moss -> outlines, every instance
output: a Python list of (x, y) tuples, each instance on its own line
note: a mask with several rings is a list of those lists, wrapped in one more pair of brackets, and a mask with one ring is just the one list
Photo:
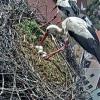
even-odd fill
[(29, 19), (31, 20), (25, 20), (19, 24), (17, 26), (21, 29), (19, 30), (26, 34), (28, 38), (27, 38), (29, 42), (31, 42), (35, 43), (39, 38), (39, 36), (43, 34), (39, 28), (39, 25), (35, 22), (37, 21), (33, 20)]
[[(35, 36), (37, 37), (35, 38), (39, 38), (39, 37), (42, 33), (40, 29), (39, 31), (39, 25), (33, 20), (26, 20), (20, 24), (18, 24), (17, 31), (19, 31), (20, 35), (21, 45), (22, 43), (21, 51), (29, 61), (31, 65), (32, 65), (36, 72), (37, 71), (40, 75), (41, 77), (44, 81), (53, 83), (61, 85), (65, 84), (66, 78), (66, 77), (65, 73), (69, 74), (66, 69), (69, 67), (66, 65), (64, 65), (64, 60), (61, 56), (60, 54), (57, 54), (52, 57), (52, 61), (47, 61), (40, 57), (37, 53), (36, 49), (34, 47), (36, 44), (37, 42), (38, 44), (38, 39), (36, 41), (36, 43), (35, 43), (32, 41), (30, 41), (30, 37), (31, 38)], [(56, 49), (54, 44), (51, 40), (51, 39), (47, 38), (44, 46), (44, 50), (48, 53), (52, 52), (52, 50), (53, 52), (55, 48)], [(69, 85), (70, 82), (71, 84), (71, 77), (70, 74), (67, 80)], [(24, 35), (26, 35), (26, 40), (28, 41), (24, 41), (23, 36)], [(36, 34), (31, 34), (34, 33)], [(34, 46), (31, 46), (32, 45)]]

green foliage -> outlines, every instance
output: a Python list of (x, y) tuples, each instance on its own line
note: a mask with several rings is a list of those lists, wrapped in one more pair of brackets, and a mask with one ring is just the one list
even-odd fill
[(99, 7), (100, 3), (99, 0), (92, 0), (91, 4), (89, 5), (86, 11), (88, 16), (89, 16), (90, 20), (92, 21), (94, 26), (99, 30), (100, 30), (100, 23), (99, 19), (100, 21), (98, 10), (99, 12)]
[(35, 20), (24, 20), (23, 22), (19, 24), (19, 27), (22, 29), (20, 30), (27, 34), (28, 39), (30, 42), (34, 42), (38, 39), (41, 34), (42, 36), (42, 33), (40, 29), (39, 30), (39, 25), (37, 24)]

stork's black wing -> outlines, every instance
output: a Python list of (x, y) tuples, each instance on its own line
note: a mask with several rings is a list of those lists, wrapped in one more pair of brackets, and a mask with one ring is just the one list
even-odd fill
[(75, 1), (69, 0), (69, 3), (76, 16), (78, 16), (80, 12), (80, 10)]
[(92, 38), (85, 38), (79, 35), (78, 35), (71, 31), (68, 31), (71, 37), (73, 37), (81, 46), (82, 48), (83, 46), (83, 50), (84, 49), (88, 52), (95, 56), (100, 64), (100, 43), (96, 41)]
[(83, 16), (82, 19), (88, 24), (90, 25), (87, 27), (89, 31), (98, 43), (99, 43), (99, 41), (98, 37), (96, 33), (96, 30), (92, 23), (87, 16)]
[(88, 28), (89, 32), (90, 32), (97, 42), (98, 43), (100, 43), (100, 42), (96, 33), (96, 31), (94, 27), (92, 26), (90, 27), (89, 25)]

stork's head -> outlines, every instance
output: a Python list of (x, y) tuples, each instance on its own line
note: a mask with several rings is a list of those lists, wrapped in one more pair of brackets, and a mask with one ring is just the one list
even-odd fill
[(54, 36), (57, 36), (57, 34), (62, 33), (62, 29), (59, 27), (55, 25), (49, 25), (46, 29), (46, 33), (44, 35), (43, 39), (42, 39), (40, 44), (42, 45), (44, 40), (45, 40), (48, 35), (56, 37)]
[(46, 33), (47, 31), (48, 35), (52, 35), (50, 34), (55, 35), (58, 33), (61, 33), (62, 31), (63, 30), (59, 27), (55, 25), (49, 25), (46, 29)]

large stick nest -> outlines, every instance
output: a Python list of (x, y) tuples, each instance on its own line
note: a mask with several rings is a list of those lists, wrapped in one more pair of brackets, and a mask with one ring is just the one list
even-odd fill
[[(12, 0), (7, 3), (8, 1), (3, 2), (3, 1), (4, 0), (0, 1), (0, 100), (35, 100), (33, 99), (40, 100), (65, 100), (66, 98), (70, 99), (72, 95), (72, 86), (71, 86), (73, 82), (72, 77), (77, 73), (81, 73), (79, 72), (80, 70), (78, 65), (75, 61), (75, 57), (72, 54), (70, 47), (65, 52), (65, 54), (57, 54), (51, 62), (41, 59), (36, 50), (34, 47), (38, 42), (39, 38), (39, 35), (43, 34), (37, 23), (35, 22), (40, 22), (40, 18), (38, 17), (42, 14), (35, 15), (29, 8), (26, 1), (22, 0), (18, 0), (21, 2), (19, 2)], [(47, 41), (46, 39), (45, 49), (48, 53), (54, 50), (53, 48), (56, 48), (55, 44), (49, 39)], [(70, 65), (71, 65), (73, 69), (69, 69)], [(34, 29), (37, 28), (36, 30)], [(67, 58), (66, 56), (67, 53)], [(67, 60), (68, 62), (65, 61)]]

